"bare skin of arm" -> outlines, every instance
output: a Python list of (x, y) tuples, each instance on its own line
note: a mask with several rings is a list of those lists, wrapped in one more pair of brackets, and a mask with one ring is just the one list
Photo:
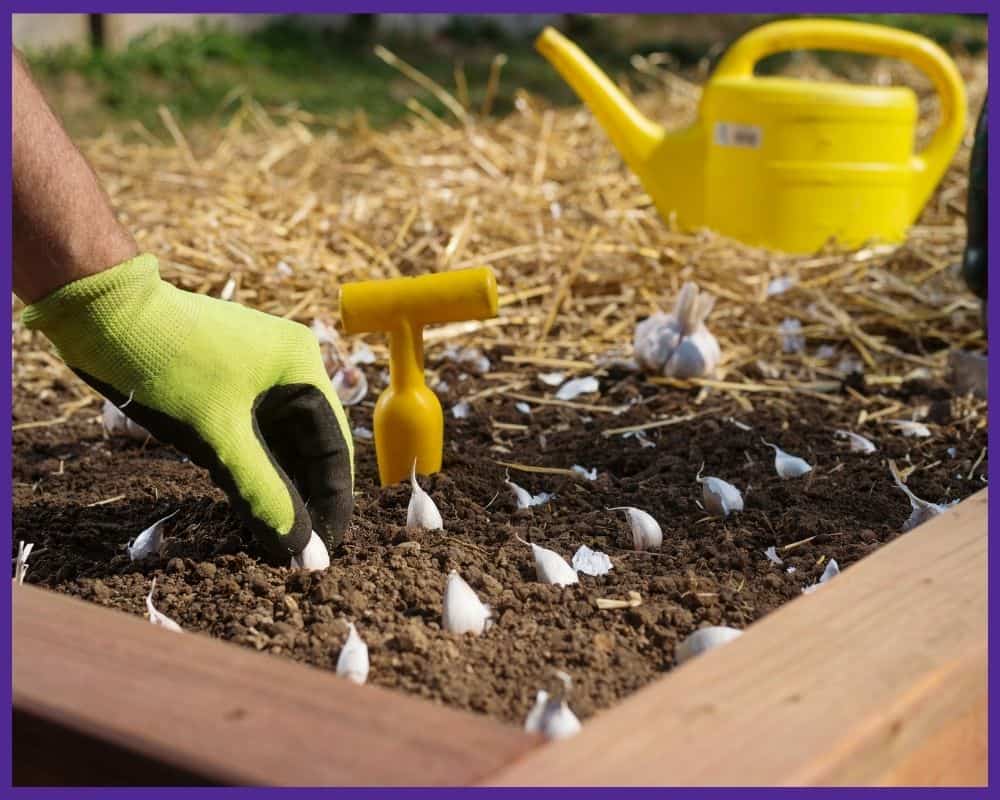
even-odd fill
[(12, 168), (13, 290), (24, 303), (32, 303), (70, 282), (102, 271), (136, 255), (137, 247), (131, 236), (118, 222), (109, 201), (92, 169), (66, 133), (34, 83), (19, 53), (12, 49)]

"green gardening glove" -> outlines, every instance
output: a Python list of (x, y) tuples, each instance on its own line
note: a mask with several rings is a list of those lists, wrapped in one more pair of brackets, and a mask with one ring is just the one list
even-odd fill
[(40, 330), (54, 343), (63, 359), (79, 376), (163, 442), (175, 445), (199, 465), (205, 467), (273, 559), (286, 561), (305, 547), (314, 529), (330, 548), (340, 542), (353, 508), (353, 447), (346, 416), (326, 374), (316, 339), (307, 327), (228, 302), (180, 290), (160, 279), (156, 257), (145, 253), (106, 271), (69, 283), (23, 311), (25, 327)]

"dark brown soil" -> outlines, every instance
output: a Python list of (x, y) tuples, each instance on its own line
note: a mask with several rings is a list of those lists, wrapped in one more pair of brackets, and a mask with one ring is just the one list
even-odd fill
[[(345, 544), (324, 574), (267, 566), (205, 474), (168, 447), (103, 436), (95, 404), (65, 424), (14, 431), (14, 539), (36, 543), (27, 581), (140, 615), (152, 576), (157, 578), (157, 607), (186, 628), (332, 669), (345, 636), (347, 618), (356, 622), (371, 654), (370, 681), (519, 724), (555, 666), (569, 671), (576, 681), (571, 703), (582, 718), (608, 706), (673, 667), (675, 643), (704, 623), (746, 626), (799, 594), (822, 573), (821, 559), (836, 558), (843, 570), (895, 536), (910, 512), (906, 498), (892, 485), (886, 459), (920, 467), (908, 480), (917, 495), (940, 503), (967, 496), (983, 486), (988, 463), (974, 464), (986, 443), (986, 431), (940, 388), (909, 384), (894, 396), (909, 405), (931, 404), (932, 439), (903, 438), (878, 422), (864, 429), (880, 446), (871, 456), (852, 453), (832, 436), (835, 427), (854, 428), (860, 406), (852, 395), (754, 397), (753, 413), (722, 397), (695, 406), (692, 392), (654, 387), (623, 373), (602, 377), (602, 396), (580, 399), (610, 405), (640, 400), (621, 416), (536, 405), (530, 417), (514, 409), (514, 399), (497, 396), (474, 403), (470, 417), (456, 421), (447, 411), (445, 471), (423, 481), (444, 514), (446, 533), (428, 533), (404, 528), (409, 487), (378, 488), (372, 445), (357, 443), (357, 512)], [(530, 549), (515, 541), (515, 533), (569, 557), (582, 543), (611, 555), (615, 569), (605, 578), (582, 577), (580, 586), (557, 588), (536, 582)], [(455, 568), (496, 611), (497, 623), (481, 638), (446, 635), (439, 626), (444, 579)], [(518, 513), (498, 460), (562, 467), (597, 467), (597, 481), (512, 471), (511, 478), (531, 491), (556, 492), (549, 505)], [(703, 461), (706, 474), (728, 478), (745, 493), (746, 512), (724, 521), (704, 517), (695, 475)], [(663, 524), (664, 546), (658, 554), (633, 553), (624, 515), (604, 508), (632, 504), (650, 512)], [(152, 521), (174, 510), (163, 557), (131, 564), (124, 544)], [(602, 437), (602, 430), (692, 411), (700, 415), (691, 421), (647, 432), (656, 448), (643, 448), (635, 438)], [(805, 478), (784, 481), (775, 476), (772, 452), (760, 443), (761, 436), (810, 461), (815, 470)], [(53, 406), (15, 390), (14, 422), (58, 417)], [(595, 597), (625, 598), (630, 589), (641, 593), (641, 607), (600, 612)], [(371, 404), (351, 410), (354, 425), (370, 426)], [(467, 396), (479, 380), (443, 375)], [(774, 567), (763, 553), (776, 544), (786, 564)], [(495, 427), (492, 421), (529, 426), (523, 431)], [(727, 419), (730, 415), (754, 428), (745, 432)], [(813, 540), (784, 552), (780, 547), (809, 538)], [(446, 409), (459, 397), (445, 397)]]

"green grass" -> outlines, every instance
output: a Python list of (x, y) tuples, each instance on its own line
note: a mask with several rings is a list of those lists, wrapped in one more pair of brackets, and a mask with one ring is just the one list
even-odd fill
[[(334, 121), (364, 110), (373, 126), (385, 126), (406, 115), (405, 98), (414, 95), (437, 114), (445, 110), (431, 97), (373, 55), (373, 44), (379, 43), (453, 91), (455, 65), (463, 66), (473, 108), (482, 103), (491, 61), (498, 51), (508, 56), (493, 113), (503, 114), (512, 109), (516, 89), (523, 88), (561, 104), (577, 102), (573, 94), (527, 39), (508, 39), (498, 28), (478, 18), (459, 18), (433, 40), (373, 37), (369, 19), (359, 16), (346, 31), (323, 30), (288, 16), (248, 35), (203, 26), (200, 30), (139, 38), (121, 52), (62, 50), (27, 54), (35, 75), (73, 135), (94, 135), (109, 125), (137, 120), (152, 130), (160, 128), (157, 106), (166, 104), (185, 127), (218, 122), (225, 115), (224, 102), (238, 86), (268, 108), (290, 104)], [(758, 15), (718, 18), (659, 15), (640, 19), (628, 16), (572, 17), (562, 26), (604, 67), (616, 76), (628, 71), (630, 54), (658, 51), (671, 53), (679, 66), (692, 66), (705, 56), (718, 57), (720, 46), (767, 18)], [(944, 43), (973, 51), (985, 47), (985, 21), (958, 15), (868, 15), (864, 18), (915, 30)]]

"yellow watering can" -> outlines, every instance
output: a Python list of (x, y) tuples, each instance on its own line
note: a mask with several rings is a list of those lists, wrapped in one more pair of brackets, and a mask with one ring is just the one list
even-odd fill
[[(844, 247), (856, 247), (868, 240), (900, 241), (924, 206), (954, 154), (965, 131), (967, 104), (964, 87), (954, 63), (942, 49), (922, 36), (877, 25), (830, 19), (806, 19), (770, 23), (746, 34), (729, 49), (704, 88), (697, 122), (687, 129), (670, 132), (642, 115), (612, 82), (578, 47), (550, 27), (544, 30), (535, 45), (590, 108), (627, 164), (638, 176), (664, 219), (674, 215), (684, 229), (706, 226), (747, 243), (794, 253), (814, 252), (832, 238)], [(940, 97), (940, 122), (927, 148), (914, 154), (914, 139), (918, 108), (915, 93), (906, 87), (879, 87), (754, 76), (754, 65), (769, 54), (798, 49), (840, 50), (896, 57), (910, 61), (928, 75)]]

